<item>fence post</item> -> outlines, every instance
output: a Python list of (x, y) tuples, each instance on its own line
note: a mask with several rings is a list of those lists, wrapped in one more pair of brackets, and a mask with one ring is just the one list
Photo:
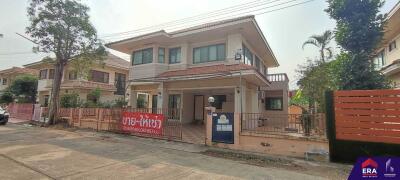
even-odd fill
[(81, 127), (81, 123), (82, 113), (82, 108), (79, 108), (78, 111), (78, 119), (79, 127)]
[(99, 125), (100, 115), (100, 108), (96, 108), (96, 115), (97, 127), (96, 131), (100, 130), (99, 129)]
[(331, 161), (332, 161), (334, 154), (334, 143), (336, 140), (335, 120), (335, 116), (334, 97), (334, 92), (332, 91), (327, 91), (325, 92), (326, 112), (326, 132), (329, 144), (329, 157)]
[(73, 114), (74, 108), (69, 108), (70, 111), (69, 114), (70, 125), (72, 126), (74, 122), (73, 121)]

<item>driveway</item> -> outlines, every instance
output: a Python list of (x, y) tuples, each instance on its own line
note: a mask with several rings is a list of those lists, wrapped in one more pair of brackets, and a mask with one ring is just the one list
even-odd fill
[[(202, 152), (208, 149), (203, 146), (149, 139), (106, 133), (79, 130), (69, 131), (10, 123), (5, 126), (0, 126), (0, 168), (0, 179), (122, 179), (248, 179), (333, 179), (324, 175), (327, 172), (304, 173), (283, 168), (253, 166), (242, 162), (204, 155)], [(344, 178), (340, 176), (332, 176), (339, 179)]]

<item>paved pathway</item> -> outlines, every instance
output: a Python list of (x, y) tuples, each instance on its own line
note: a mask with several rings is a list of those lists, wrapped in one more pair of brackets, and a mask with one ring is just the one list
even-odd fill
[(82, 131), (69, 131), (27, 126), (12, 123), (0, 127), (0, 179), (26, 179), (30, 180), (37, 179), (175, 179), (294, 179), (298, 180), (305, 179), (329, 179), (320, 176), (301, 173), (283, 169), (253, 166), (235, 161), (203, 155), (197, 152), (203, 151), (206, 147), (195, 145), (140, 138), (128, 136)]

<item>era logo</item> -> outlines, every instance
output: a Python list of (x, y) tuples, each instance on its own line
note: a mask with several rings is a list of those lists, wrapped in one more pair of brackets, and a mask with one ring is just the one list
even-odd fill
[(378, 176), (377, 171), (378, 165), (375, 161), (370, 158), (369, 158), (363, 162), (361, 166), (362, 166), (362, 176), (365, 177), (376, 177)]

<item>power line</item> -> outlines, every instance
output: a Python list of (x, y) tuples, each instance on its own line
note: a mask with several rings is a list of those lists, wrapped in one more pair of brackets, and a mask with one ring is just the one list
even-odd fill
[[(237, 14), (235, 14), (236, 17), (241, 15), (248, 14), (248, 13), (260, 11), (269, 8), (281, 5), (297, 1), (299, 0), (292, 0), (272, 6), (261, 8), (254, 10), (244, 12)], [(303, 1), (305, 2), (298, 3), (291, 5), (285, 6), (280, 8), (267, 11), (256, 14), (253, 15), (259, 15), (276, 11), (288, 8), (299, 5), (304, 4), (315, 0), (309, 0), (307, 1)], [(227, 18), (225, 17), (220, 17), (222, 18), (213, 19), (213, 21), (217, 21), (222, 20)], [(175, 27), (169, 30), (177, 30), (182, 28), (185, 26), (181, 26), (179, 27)]]
[[(224, 16), (228, 16), (231, 17), (236, 15), (231, 13), (237, 13), (235, 14), (242, 12), (242, 11), (251, 9), (266, 5), (267, 5), (282, 1), (283, 0), (273, 0), (275, 1), (264, 2), (264, 3), (260, 5), (256, 4), (249, 7), (248, 6), (244, 6), (237, 10), (231, 10), (226, 12), (222, 12), (215, 15), (208, 16), (204, 16), (200, 18), (193, 20), (190, 19), (176, 24), (170, 24), (163, 26), (161, 26), (165, 29), (169, 29), (173, 27), (180, 26), (180, 27), (184, 26), (188, 26), (188, 24), (192, 24), (196, 22), (203, 21), (208, 21), (206, 22), (215, 21), (215, 18), (220, 18)], [(154, 27), (157, 27), (157, 25), (154, 26), (151, 26), (147, 28), (141, 28), (145, 30), (131, 30), (129, 34), (127, 33), (120, 34), (119, 36), (125, 36), (130, 35), (137, 34), (140, 32), (144, 32), (146, 29), (148, 33), (149, 30), (154, 30)], [(275, 4), (271, 6), (263, 7), (265, 8), (269, 8), (277, 6), (294, 1), (298, 1), (296, 0), (291, 0), (279, 4)], [(115, 35), (113, 36), (109, 36), (105, 38), (112, 38), (119, 35)], [(261, 9), (256, 9), (259, 10)]]
[[(233, 16), (237, 16), (241, 14), (246, 14), (252, 12), (260, 11), (269, 8), (277, 7), (281, 5), (287, 4), (292, 2), (299, 1), (297, 0), (290, 0), (285, 2), (284, 2), (265, 7), (260, 8), (253, 10), (242, 12), (243, 10), (247, 10), (259, 7), (261, 6), (255, 6), (242, 8), (241, 10), (235, 11), (225, 12), (221, 14), (212, 16), (210, 17), (203, 17), (199, 19), (193, 20), (185, 21), (181, 23), (163, 26), (165, 28), (169, 28), (184, 24), (188, 24), (196, 22), (202, 20), (213, 18), (212, 21), (215, 21), (215, 17), (220, 17), (219, 20), (227, 17), (221, 17), (222, 16), (227, 16), (228, 14), (231, 18)], [(142, 32), (146, 30), (154, 29), (154, 27), (158, 27), (161, 25), (153, 25), (155, 26), (150, 26), (146, 28), (139, 29), (120, 33), (114, 33), (114, 35), (103, 36), (106, 38), (111, 38), (119, 36), (123, 36), (123, 37), (137, 33)], [(282, 0), (276, 0), (271, 2), (265, 3), (265, 2), (261, 5), (264, 5), (271, 4)], [(292, 8), (293, 5), (288, 6)], [(279, 9), (284, 9), (285, 7), (281, 8)], [(232, 14), (232, 13), (236, 13), (237, 14)], [(233, 15), (229, 15), (230, 13), (231, 14)], [(175, 21), (170, 21), (173, 22)]]
[[(236, 9), (239, 8), (237, 7), (242, 8), (246, 7), (251, 4), (260, 2), (260, 0), (255, 0), (257, 1), (253, 1), (246, 3), (236, 5), (221, 9), (215, 11), (211, 11), (204, 13), (199, 14), (194, 16), (191, 16), (186, 18), (170, 21), (156, 25), (146, 27), (138, 29), (123, 32), (107, 34), (100, 37), (106, 37), (115, 35), (128, 33), (141, 31), (143, 30), (147, 30), (151, 28), (161, 27), (165, 25), (169, 26), (175, 23), (188, 21), (188, 20), (190, 21), (195, 18), (200, 17), (215, 15), (216, 13), (218, 14), (227, 10), (231, 11)], [(257, 5), (259, 4), (254, 4)], [(272, 0), (268, 0), (270, 1)], [(278, 0), (274, 0), (276, 1)]]
[(26, 51), (28, 52), (18, 52), (4, 53), (0, 53), (0, 55), (16, 55), (31, 54), (38, 54), (31, 51)]
[[(275, 9), (267, 11), (263, 11), (255, 14), (253, 15), (259, 15), (268, 13), (276, 11), (281, 10), (292, 7), (308, 3), (315, 0), (307, 0), (309, 1), (305, 1), (298, 3), (297, 3), (290, 5), (285, 6)], [(265, 7), (250, 11), (242, 12), (238, 14), (232, 15), (230, 16), (236, 16), (253, 12), (264, 10), (268, 8), (272, 8), (275, 7), (292, 2), (298, 1), (296, 0), (291, 0), (278, 4), (276, 4), (272, 6)], [(134, 34), (128, 34), (120, 36), (116, 37), (119, 39), (128, 38), (126, 37), (130, 37)], [(215, 21), (221, 19), (226, 19), (226, 17), (219, 17), (221, 18), (213, 19), (213, 21)], [(171, 30), (175, 29), (179, 29), (183, 27), (182, 26), (180, 27), (176, 27), (171, 29)], [(170, 26), (173, 27), (175, 26)], [(228, 14), (230, 14), (229, 12)], [(225, 15), (227, 15), (226, 13)], [(207, 19), (206, 17), (205, 19)], [(111, 39), (110, 40), (111, 42)]]

